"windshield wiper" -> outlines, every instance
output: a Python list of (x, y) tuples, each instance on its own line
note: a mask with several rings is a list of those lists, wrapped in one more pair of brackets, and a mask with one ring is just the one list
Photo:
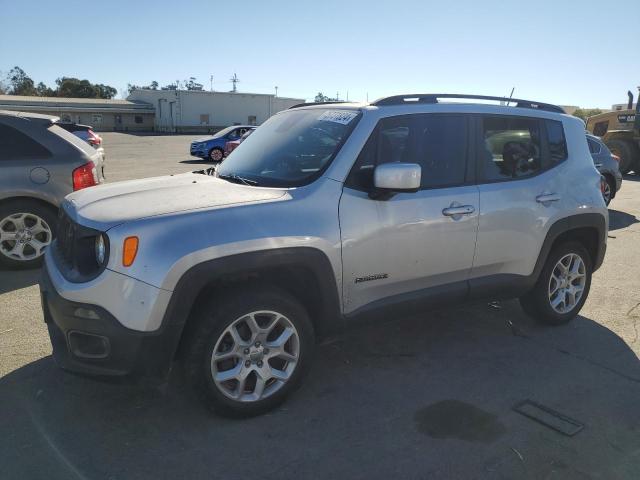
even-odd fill
[(254, 180), (251, 180), (236, 174), (218, 174), (218, 178), (219, 178), (236, 183), (240, 183), (251, 186), (257, 186), (258, 182)]

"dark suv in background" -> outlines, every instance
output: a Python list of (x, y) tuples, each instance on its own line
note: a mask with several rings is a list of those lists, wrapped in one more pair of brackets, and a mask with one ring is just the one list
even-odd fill
[(57, 125), (57, 117), (28, 113), (0, 111), (0, 265), (12, 268), (26, 268), (40, 265), (44, 251), (55, 235), (58, 208), (63, 198), (71, 192), (103, 182), (103, 157), (101, 153), (73, 134)]
[(602, 176), (602, 194), (607, 206), (615, 196), (621, 187), (622, 181), (622, 175), (619, 167), (620, 157), (614, 155), (600, 138), (593, 135), (587, 134), (587, 141), (594, 164)]

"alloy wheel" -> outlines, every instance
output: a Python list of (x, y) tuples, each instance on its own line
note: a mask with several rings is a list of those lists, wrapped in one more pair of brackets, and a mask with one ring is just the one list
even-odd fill
[(52, 233), (50, 228), (46, 221), (40, 217), (32, 213), (14, 213), (0, 220), (0, 253), (13, 260), (22, 261), (34, 260), (42, 255), (46, 247), (49, 246), (52, 240)]
[(213, 149), (210, 153), (210, 157), (212, 161), (216, 162), (220, 162), (223, 158), (223, 152), (219, 149), (215, 148), (217, 149)]
[(578, 254), (570, 253), (561, 258), (556, 264), (552, 272), (548, 288), (548, 296), (550, 304), (554, 311), (561, 314), (565, 314), (573, 310), (580, 300), (584, 291), (586, 283), (586, 267), (584, 262)]
[(211, 372), (216, 387), (227, 397), (240, 402), (254, 402), (270, 396), (279, 390), (289, 381), (299, 361), (300, 349), (300, 341), (298, 333), (292, 322), (282, 314), (272, 311), (255, 311), (238, 318), (226, 328), (216, 342), (211, 358)]

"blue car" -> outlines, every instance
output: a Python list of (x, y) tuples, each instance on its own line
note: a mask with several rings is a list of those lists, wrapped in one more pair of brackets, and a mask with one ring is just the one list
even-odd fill
[(214, 162), (221, 162), (224, 156), (224, 149), (226, 142), (239, 139), (244, 133), (258, 127), (246, 125), (235, 125), (226, 128), (218, 132), (211, 137), (196, 140), (191, 143), (190, 150), (190, 155), (204, 159), (208, 159)]

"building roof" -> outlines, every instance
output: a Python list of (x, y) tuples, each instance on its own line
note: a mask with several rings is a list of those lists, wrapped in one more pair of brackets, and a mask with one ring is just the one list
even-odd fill
[(154, 107), (148, 103), (144, 102), (116, 99), (69, 98), (55, 97), (20, 96), (8, 95), (0, 95), (0, 109), (16, 110), (25, 109), (35, 109), (39, 111), (68, 111), (72, 110), (83, 111), (87, 110), (96, 112), (101, 111), (154, 113)]
[(296, 101), (300, 103), (304, 102), (304, 99), (290, 97), (276, 96), (270, 93), (257, 93), (240, 91), (234, 92), (223, 91), (195, 90), (185, 90), (181, 89), (177, 90), (171, 90), (159, 89), (155, 90), (138, 88), (131, 91), (127, 98), (131, 98), (138, 92), (146, 94), (154, 94), (159, 96), (178, 93), (181, 95), (204, 95), (209, 96), (214, 95), (218, 97), (221, 96), (251, 96), (270, 97), (279, 100), (285, 100)]

